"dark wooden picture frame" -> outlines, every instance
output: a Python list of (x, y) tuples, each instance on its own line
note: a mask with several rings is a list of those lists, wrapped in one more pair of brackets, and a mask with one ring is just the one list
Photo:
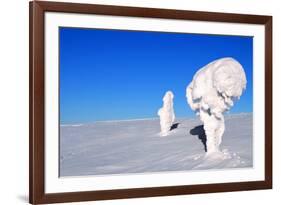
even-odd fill
[[(29, 199), (32, 204), (66, 202), (113, 199), (145, 197), (203, 193), (235, 191), (263, 189), (268, 189), (272, 188), (272, 16), (248, 15), (191, 11), (145, 8), (111, 6), (84, 4), (49, 2), (34, 1), (30, 3), (29, 7), (30, 11), (30, 33), (29, 38), (30, 52), (29, 56), (30, 68), (30, 100), (29, 110), (30, 119), (29, 159), (30, 163), (29, 168)], [(44, 136), (45, 129), (44, 120), (45, 95), (44, 86), (45, 81), (44, 78), (44, 15), (47, 11), (54, 12), (60, 12), (84, 14), (95, 14), (132, 17), (143, 17), (169, 19), (176, 19), (217, 22), (256, 24), (265, 25), (265, 69), (264, 73), (265, 77), (265, 143), (264, 147), (265, 151), (265, 181), (255, 181), (243, 182), (177, 186), (159, 187), (126, 189), (78, 192), (46, 194), (44, 188), (45, 184), (44, 177)]]

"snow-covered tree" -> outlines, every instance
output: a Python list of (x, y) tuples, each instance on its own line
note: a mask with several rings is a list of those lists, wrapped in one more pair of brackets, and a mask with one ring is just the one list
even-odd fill
[(193, 78), (192, 82), (187, 86), (186, 91), (187, 102), (190, 106), (199, 116), (204, 125), (204, 128), (207, 139), (207, 154), (214, 152), (220, 151), (219, 148), (225, 128), (224, 118), (223, 113), (231, 108), (234, 104), (234, 99), (239, 99), (246, 87), (246, 76), (243, 68), (239, 62), (232, 58), (224, 58), (213, 61), (199, 70), (197, 72)]
[(163, 99), (163, 107), (158, 110), (158, 114), (160, 118), (161, 134), (161, 136), (167, 136), (169, 131), (170, 131), (172, 125), (173, 125), (175, 118), (174, 110), (173, 105), (173, 100), (174, 96), (172, 92), (171, 91), (167, 91), (164, 96)]

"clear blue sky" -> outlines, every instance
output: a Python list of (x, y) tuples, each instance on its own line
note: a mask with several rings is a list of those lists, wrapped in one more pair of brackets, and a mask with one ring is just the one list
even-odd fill
[(239, 61), (245, 69), (247, 80), (247, 89), (231, 110), (231, 113), (252, 112), (252, 97), (253, 44), (252, 37), (208, 35), (131, 31), (107, 30), (72, 28), (61, 27), (59, 31), (60, 40), (60, 123), (80, 123), (104, 120), (116, 120), (157, 117), (157, 111), (162, 105), (162, 98), (167, 90), (172, 90), (175, 96), (174, 103), (176, 117), (195, 117), (193, 112), (186, 103), (185, 90), (197, 70), (213, 60), (224, 57), (232, 57)]

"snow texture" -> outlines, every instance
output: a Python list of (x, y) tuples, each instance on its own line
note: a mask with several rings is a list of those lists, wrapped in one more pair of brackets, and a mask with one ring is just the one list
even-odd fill
[(234, 104), (235, 100), (239, 99), (246, 87), (246, 78), (244, 70), (240, 63), (232, 58), (224, 58), (213, 61), (199, 70), (197, 72), (193, 78), (192, 82), (187, 86), (186, 93), (187, 101), (190, 106), (199, 116), (204, 125), (204, 129), (207, 137), (207, 154), (220, 152), (219, 147), (222, 141), (222, 137), (225, 130), (225, 122), (223, 113), (231, 108)]
[(163, 107), (158, 110), (158, 115), (160, 118), (160, 123), (161, 131), (160, 135), (163, 136), (167, 136), (175, 120), (175, 117), (173, 105), (173, 100), (174, 96), (172, 92), (171, 91), (167, 91), (164, 96), (163, 99)]
[(159, 119), (149, 119), (118, 121), (109, 121), (75, 125), (60, 125), (60, 176), (78, 176), (97, 175), (162, 172), (219, 169), (248, 168), (253, 167), (252, 156), (252, 114), (238, 114), (236, 115), (225, 115), (226, 128), (223, 140), (221, 146), (222, 152), (215, 154), (206, 156), (206, 138), (203, 126), (199, 119), (176, 119), (171, 131), (169, 133), (169, 137), (159, 137)]

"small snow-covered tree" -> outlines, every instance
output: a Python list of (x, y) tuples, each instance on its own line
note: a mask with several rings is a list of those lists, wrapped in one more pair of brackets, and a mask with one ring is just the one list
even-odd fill
[(232, 58), (223, 58), (212, 62), (202, 68), (195, 74), (191, 83), (187, 86), (186, 91), (187, 102), (190, 106), (199, 116), (204, 125), (204, 128), (207, 139), (207, 154), (219, 151), (219, 145), (221, 144), (222, 138), (225, 128), (224, 118), (223, 113), (231, 108), (234, 104), (234, 99), (239, 99), (246, 87), (246, 76), (243, 68), (239, 62)]
[(172, 92), (171, 91), (167, 91), (164, 96), (163, 99), (163, 107), (158, 110), (158, 114), (160, 118), (161, 134), (161, 136), (167, 136), (169, 131), (170, 131), (172, 125), (173, 125), (175, 118), (174, 110), (173, 105), (173, 100), (174, 96)]

